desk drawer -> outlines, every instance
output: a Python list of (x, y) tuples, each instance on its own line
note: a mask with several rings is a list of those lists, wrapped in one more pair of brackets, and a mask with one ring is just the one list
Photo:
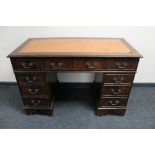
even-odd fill
[(58, 59), (46, 59), (45, 62), (45, 66), (46, 70), (105, 70), (106, 66), (106, 60), (104, 59), (95, 59), (91, 58), (77, 59), (61, 58), (63, 59), (59, 58), (60, 59), (56, 58)]
[(114, 98), (110, 97), (107, 97), (109, 98), (101, 98), (100, 101), (99, 106), (102, 107), (106, 106), (113, 107), (122, 106), (126, 106), (128, 99), (129, 98), (123, 98), (125, 97), (120, 98), (122, 97), (117, 98), (113, 97)]
[(44, 82), (45, 81), (45, 77), (44, 73), (30, 72), (17, 72), (19, 73), (15, 73), (16, 77), (18, 82), (25, 82), (29, 83), (40, 82)]
[(102, 91), (102, 96), (107, 96), (105, 95), (110, 96), (128, 96), (130, 92), (131, 87), (129, 86), (103, 86)]
[(44, 98), (24, 98), (23, 102), (24, 100), (24, 106), (28, 108), (28, 107), (31, 108), (47, 108), (51, 106), (51, 105), (50, 101), (48, 97)]
[(88, 58), (84, 59), (76, 60), (74, 63), (74, 68), (77, 70), (105, 70), (106, 66), (106, 60), (104, 59), (92, 59), (94, 58), (90, 59), (92, 58)]
[(132, 83), (134, 78), (134, 74), (110, 74), (106, 73), (104, 77), (104, 84), (131, 84)]
[(136, 70), (137, 68), (138, 63), (139, 59), (135, 58), (109, 58), (107, 61), (107, 69), (110, 70)]
[(73, 63), (72, 59), (64, 59), (66, 58), (62, 59), (61, 58), (59, 59), (46, 59), (45, 62), (45, 69), (48, 70), (73, 70)]
[(23, 59), (25, 58), (13, 58), (15, 59), (11, 59), (14, 70), (42, 70), (44, 68), (43, 65), (42, 59), (35, 59), (29, 58), (31, 59), (27, 58)]
[(48, 86), (43, 84), (41, 85), (42, 84), (32, 85), (25, 84), (21, 84), (19, 85), (22, 95), (25, 96), (33, 96), (42, 95), (46, 95), (47, 97), (48, 93)]

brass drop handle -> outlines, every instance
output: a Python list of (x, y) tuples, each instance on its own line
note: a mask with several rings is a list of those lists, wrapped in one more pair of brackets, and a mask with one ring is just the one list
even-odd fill
[(113, 77), (113, 81), (114, 79), (115, 83), (119, 83), (118, 84), (122, 82), (123, 82), (124, 78), (125, 77)]
[(51, 65), (52, 69), (58, 69), (58, 66), (54, 63), (49, 64)]
[(28, 90), (31, 95), (34, 95), (38, 94), (39, 90), (40, 89), (28, 89)]
[(63, 63), (59, 62), (61, 63), (58, 63), (58, 66), (59, 68), (63, 66)]
[(127, 63), (125, 61), (122, 65), (118, 62), (117, 61), (116, 65), (118, 69), (125, 69), (127, 67)]
[(112, 89), (112, 94), (115, 95), (119, 95), (121, 91), (121, 89), (118, 89), (117, 91), (114, 89)]
[(31, 80), (29, 76), (26, 76), (25, 78), (27, 82), (34, 82), (36, 80), (36, 76), (31, 77)]
[(29, 69), (35, 64), (32, 62), (24, 63), (26, 62), (22, 63), (23, 68), (28, 69)]
[(89, 69), (94, 69), (95, 67), (96, 66), (89, 63), (86, 63), (86, 65), (88, 68)]
[(53, 62), (49, 65), (51, 65), (52, 69), (58, 69), (63, 66), (63, 63), (59, 62), (61, 63), (53, 63)]
[(110, 106), (115, 106), (119, 104), (119, 100), (116, 100), (115, 102), (111, 100), (108, 101), (110, 102), (108, 102)]
[(42, 102), (39, 100), (38, 99), (36, 103), (34, 100), (33, 100), (29, 101), (32, 103), (34, 107), (36, 107)]

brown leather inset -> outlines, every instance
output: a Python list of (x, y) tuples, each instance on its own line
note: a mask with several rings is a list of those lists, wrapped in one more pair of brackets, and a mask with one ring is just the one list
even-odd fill
[(127, 54), (131, 53), (131, 50), (119, 39), (34, 39), (29, 42), (22, 48), (21, 48), (19, 52), (22, 53), (51, 53), (52, 55), (53, 51), (55, 53), (72, 53), (77, 52), (82, 54), (86, 52), (93, 53), (93, 54), (100, 53), (119, 54)]

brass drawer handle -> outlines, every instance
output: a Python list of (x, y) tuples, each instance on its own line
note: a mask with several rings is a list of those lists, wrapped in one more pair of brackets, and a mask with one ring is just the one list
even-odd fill
[(126, 69), (127, 65), (127, 63), (125, 61), (122, 65), (118, 62), (117, 61), (116, 65), (118, 69)]
[(113, 77), (113, 80), (116, 81), (114, 82), (119, 84), (122, 83), (124, 81), (124, 77)]
[(114, 89), (112, 89), (112, 94), (115, 95), (119, 95), (121, 91), (121, 89), (118, 89), (117, 91)]
[(34, 82), (36, 80), (36, 76), (34, 76), (30, 79), (29, 75), (28, 77), (27, 75), (25, 78), (27, 82)]
[(34, 95), (38, 94), (39, 90), (40, 89), (28, 89), (28, 90), (31, 95)]
[(59, 68), (63, 66), (63, 63), (59, 62), (61, 63), (58, 63)]
[(22, 63), (23, 68), (28, 69), (29, 69), (35, 64), (32, 62), (28, 62), (30, 63)]
[(57, 67), (56, 63), (52, 63), (50, 64), (53, 70), (54, 69), (58, 69), (58, 65)]
[(59, 62), (61, 63), (52, 63), (54, 62), (50, 63), (50, 65), (52, 68), (53, 69), (58, 69), (63, 66), (63, 63)]
[(41, 102), (40, 100), (36, 100), (38, 101), (36, 102), (33, 100), (29, 101), (33, 104), (33, 107), (37, 107)]
[(110, 102), (108, 102), (110, 106), (115, 106), (119, 104), (119, 100), (116, 100), (115, 102), (111, 100), (108, 101)]
[(95, 67), (95, 65), (91, 65), (90, 63), (86, 63), (86, 65), (88, 68), (89, 69), (94, 69)]

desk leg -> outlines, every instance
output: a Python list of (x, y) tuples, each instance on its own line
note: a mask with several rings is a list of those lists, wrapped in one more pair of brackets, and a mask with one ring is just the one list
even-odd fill
[(51, 116), (53, 115), (53, 108), (48, 108), (50, 109), (25, 109), (25, 111), (26, 115), (39, 114), (43, 114)]

